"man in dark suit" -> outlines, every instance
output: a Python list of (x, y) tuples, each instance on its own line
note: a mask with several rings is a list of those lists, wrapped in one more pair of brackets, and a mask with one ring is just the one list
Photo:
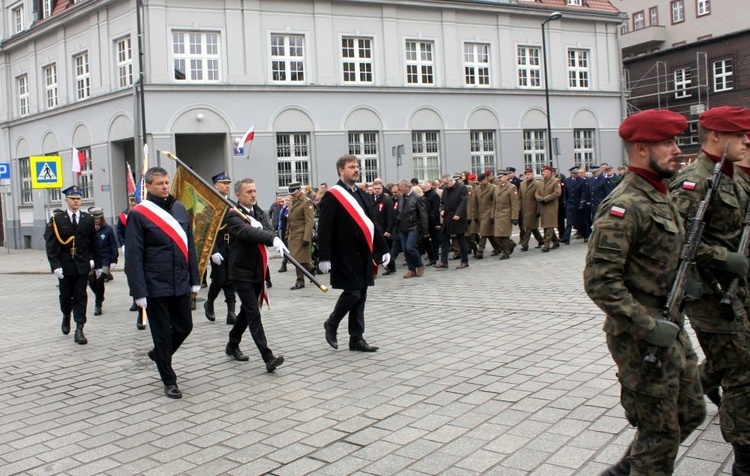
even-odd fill
[[(233, 325), (236, 320), (235, 308), (236, 302), (234, 285), (229, 278), (229, 264), (227, 260), (229, 256), (229, 244), (230, 236), (228, 232), (225, 219), (218, 231), (211, 258), (211, 281), (204, 306), (205, 316), (210, 321), (215, 321), (214, 301), (223, 289), (227, 310), (226, 325)], [(231, 180), (224, 171), (212, 177), (213, 184), (217, 191), (227, 199), (231, 185)]]
[(81, 345), (88, 344), (83, 329), (86, 322), (87, 292), (88, 275), (92, 268), (97, 279), (102, 276), (102, 266), (93, 216), (80, 210), (82, 192), (80, 188), (74, 185), (64, 190), (67, 211), (56, 210), (45, 231), (46, 253), (52, 271), (59, 280), (59, 294), (60, 306), (63, 316), (61, 329), (64, 336), (70, 333), (71, 311), (76, 325), (74, 341)]
[[(393, 201), (388, 195), (384, 193), (384, 187), (381, 181), (373, 184), (373, 207), (374, 221), (377, 228), (381, 231), (389, 250), (392, 244), (392, 237), (394, 233), (395, 225), (395, 214)], [(383, 274), (392, 274), (387, 271)]]
[(148, 357), (156, 363), (167, 398), (182, 398), (182, 394), (177, 385), (177, 377), (172, 367), (173, 356), (192, 330), (191, 300), (200, 289), (195, 245), (193, 239), (192, 228), (185, 206), (170, 194), (170, 184), (168, 172), (160, 167), (153, 167), (143, 175), (148, 196), (129, 213), (126, 233), (125, 270), (131, 293), (140, 308), (147, 310), (154, 348), (148, 352)]
[(435, 268), (442, 269), (448, 269), (448, 252), (450, 248), (450, 239), (451, 235), (455, 235), (458, 241), (461, 261), (456, 268), (461, 269), (468, 268), (468, 252), (465, 238), (465, 234), (468, 229), (467, 213), (468, 191), (467, 187), (459, 181), (457, 177), (452, 177), (449, 175), (444, 175), (441, 180), (443, 185), (442, 203), (443, 209), (442, 213), (443, 221), (441, 232), (441, 262), (435, 265)]
[(253, 179), (245, 178), (235, 183), (235, 193), (238, 203), (238, 208), (247, 219), (232, 209), (228, 212), (226, 222), (232, 244), (229, 251), (229, 278), (234, 284), (241, 303), (240, 311), (233, 327), (230, 331), (225, 353), (238, 361), (248, 361), (249, 357), (243, 354), (239, 347), (244, 331), (248, 328), (265, 364), (267, 372), (271, 373), (285, 361), (283, 355), (275, 356), (268, 346), (264, 329), (262, 324), (259, 306), (266, 297), (266, 291), (264, 287), (265, 275), (268, 271), (266, 245), (273, 245), (280, 253), (288, 250), (280, 238), (275, 235), (270, 221), (264, 211), (257, 205), (256, 186)]
[(390, 260), (390, 255), (381, 231), (377, 230), (373, 222), (372, 199), (356, 185), (360, 175), (357, 157), (347, 154), (339, 158), (336, 164), (339, 182), (328, 190), (319, 205), (319, 230), (318, 234), (320, 259), (319, 267), (323, 273), (331, 272), (331, 287), (343, 290), (332, 313), (324, 323), (325, 337), (331, 347), (338, 349), (337, 334), (339, 324), (348, 313), (349, 349), (353, 351), (374, 352), (378, 347), (368, 345), (363, 336), (365, 330), (364, 311), (368, 287), (374, 285), (374, 266), (381, 262), (386, 268)]

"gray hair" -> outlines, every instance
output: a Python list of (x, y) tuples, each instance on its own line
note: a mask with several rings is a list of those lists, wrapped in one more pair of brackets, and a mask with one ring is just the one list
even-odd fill
[(235, 194), (238, 195), (240, 194), (242, 190), (243, 184), (250, 184), (254, 183), (254, 179), (250, 178), (245, 178), (238, 180), (235, 184), (234, 188), (235, 190)]
[(153, 167), (148, 169), (144, 175), (144, 179), (145, 183), (149, 184), (153, 184), (154, 177), (159, 176), (168, 176), (167, 170), (161, 167)]

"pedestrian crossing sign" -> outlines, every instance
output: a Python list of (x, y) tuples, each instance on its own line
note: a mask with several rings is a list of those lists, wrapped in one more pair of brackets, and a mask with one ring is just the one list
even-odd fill
[(62, 161), (61, 156), (32, 156), (30, 158), (32, 189), (62, 188), (63, 184), (62, 176), (61, 172), (62, 168)]

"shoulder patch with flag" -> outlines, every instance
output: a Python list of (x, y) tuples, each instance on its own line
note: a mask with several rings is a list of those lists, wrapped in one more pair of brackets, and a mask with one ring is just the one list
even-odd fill
[(695, 190), (696, 186), (696, 183), (691, 181), (684, 181), (682, 185), (682, 189), (687, 190)]
[(620, 218), (624, 217), (624, 215), (626, 211), (626, 209), (621, 207), (616, 206), (612, 206), (610, 210), (610, 216), (612, 216)]

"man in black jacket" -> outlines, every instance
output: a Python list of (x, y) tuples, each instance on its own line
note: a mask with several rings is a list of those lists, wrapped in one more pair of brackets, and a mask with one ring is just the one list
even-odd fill
[[(226, 321), (227, 325), (233, 325), (236, 320), (235, 308), (236, 302), (234, 285), (229, 278), (229, 264), (227, 260), (229, 256), (229, 247), (230, 236), (228, 232), (225, 219), (218, 231), (211, 258), (212, 263), (210, 276), (211, 280), (204, 306), (205, 316), (210, 321), (215, 321), (214, 301), (223, 289), (227, 311)], [(224, 171), (212, 177), (213, 184), (217, 191), (227, 199), (231, 185), (231, 180)]]
[(400, 233), (402, 249), (407, 263), (408, 271), (404, 274), (404, 278), (422, 277), (424, 273), (424, 266), (418, 248), (419, 239), (428, 234), (428, 218), (426, 206), (426, 202), (413, 191), (409, 182), (403, 180), (398, 184), (402, 197), (399, 204), (398, 229)]
[(357, 158), (352, 155), (344, 155), (337, 160), (336, 168), (340, 178), (337, 184), (328, 190), (319, 205), (319, 224), (318, 241), (320, 257), (319, 267), (323, 273), (331, 272), (331, 287), (343, 290), (332, 313), (324, 323), (326, 341), (333, 349), (338, 349), (337, 332), (340, 323), (348, 313), (349, 349), (353, 351), (372, 352), (377, 351), (378, 347), (368, 345), (363, 336), (365, 330), (364, 311), (368, 287), (373, 285), (377, 263), (387, 266), (390, 260), (390, 255), (382, 234), (373, 222), (372, 199), (356, 185), (360, 175)]
[(443, 221), (441, 232), (441, 263), (434, 266), (439, 269), (448, 269), (448, 252), (450, 248), (450, 239), (451, 235), (455, 235), (459, 245), (461, 262), (457, 267), (457, 269), (469, 268), (468, 259), (468, 252), (465, 238), (465, 234), (468, 230), (467, 211), (468, 191), (467, 187), (455, 178), (448, 175), (444, 175), (441, 180), (443, 187), (442, 203), (443, 207), (442, 215)]
[(427, 253), (430, 260), (429, 265), (432, 266), (436, 264), (438, 259), (440, 242), (439, 237), (441, 227), (440, 212), (440, 205), (441, 199), (437, 192), (433, 189), (431, 182), (425, 179), (420, 186), (424, 193), (423, 197), (427, 203), (428, 223), (428, 230), (429, 238), (425, 240)]
[(96, 279), (102, 276), (102, 268), (99, 248), (95, 232), (94, 220), (91, 215), (80, 210), (82, 191), (78, 186), (71, 186), (62, 192), (66, 197), (67, 211), (56, 210), (45, 231), (46, 253), (52, 271), (59, 280), (59, 294), (60, 306), (63, 316), (61, 331), (66, 336), (70, 331), (71, 311), (76, 325), (74, 341), (81, 345), (87, 344), (87, 340), (82, 330), (86, 321), (87, 293), (86, 288), (90, 269), (95, 269)]
[(384, 187), (381, 181), (373, 184), (373, 201), (374, 199), (373, 209), (374, 221), (377, 228), (381, 231), (389, 250), (392, 244), (392, 237), (394, 233), (395, 221), (395, 212), (392, 199), (388, 195), (384, 193)]
[(259, 303), (267, 298), (264, 280), (268, 269), (266, 245), (273, 245), (278, 252), (288, 251), (280, 238), (275, 235), (267, 215), (257, 204), (257, 190), (253, 179), (245, 178), (235, 183), (235, 192), (239, 209), (245, 217), (233, 210), (227, 212), (226, 224), (232, 244), (229, 251), (229, 279), (234, 283), (241, 305), (237, 319), (229, 334), (229, 340), (225, 350), (226, 354), (239, 361), (246, 361), (250, 359), (242, 353), (239, 347), (244, 331), (248, 328), (265, 364), (267, 372), (271, 373), (285, 361), (283, 355), (275, 356), (268, 345), (261, 319)]
[(126, 231), (126, 273), (131, 293), (139, 307), (147, 310), (154, 347), (148, 354), (149, 358), (155, 361), (163, 384), (165, 394), (170, 398), (181, 398), (182, 394), (177, 385), (177, 378), (172, 366), (172, 357), (192, 330), (191, 299), (200, 289), (200, 278), (198, 274), (196, 252), (192, 234), (192, 228), (185, 206), (169, 194), (170, 186), (168, 172), (160, 167), (152, 167), (144, 176), (147, 197), (129, 213)]

